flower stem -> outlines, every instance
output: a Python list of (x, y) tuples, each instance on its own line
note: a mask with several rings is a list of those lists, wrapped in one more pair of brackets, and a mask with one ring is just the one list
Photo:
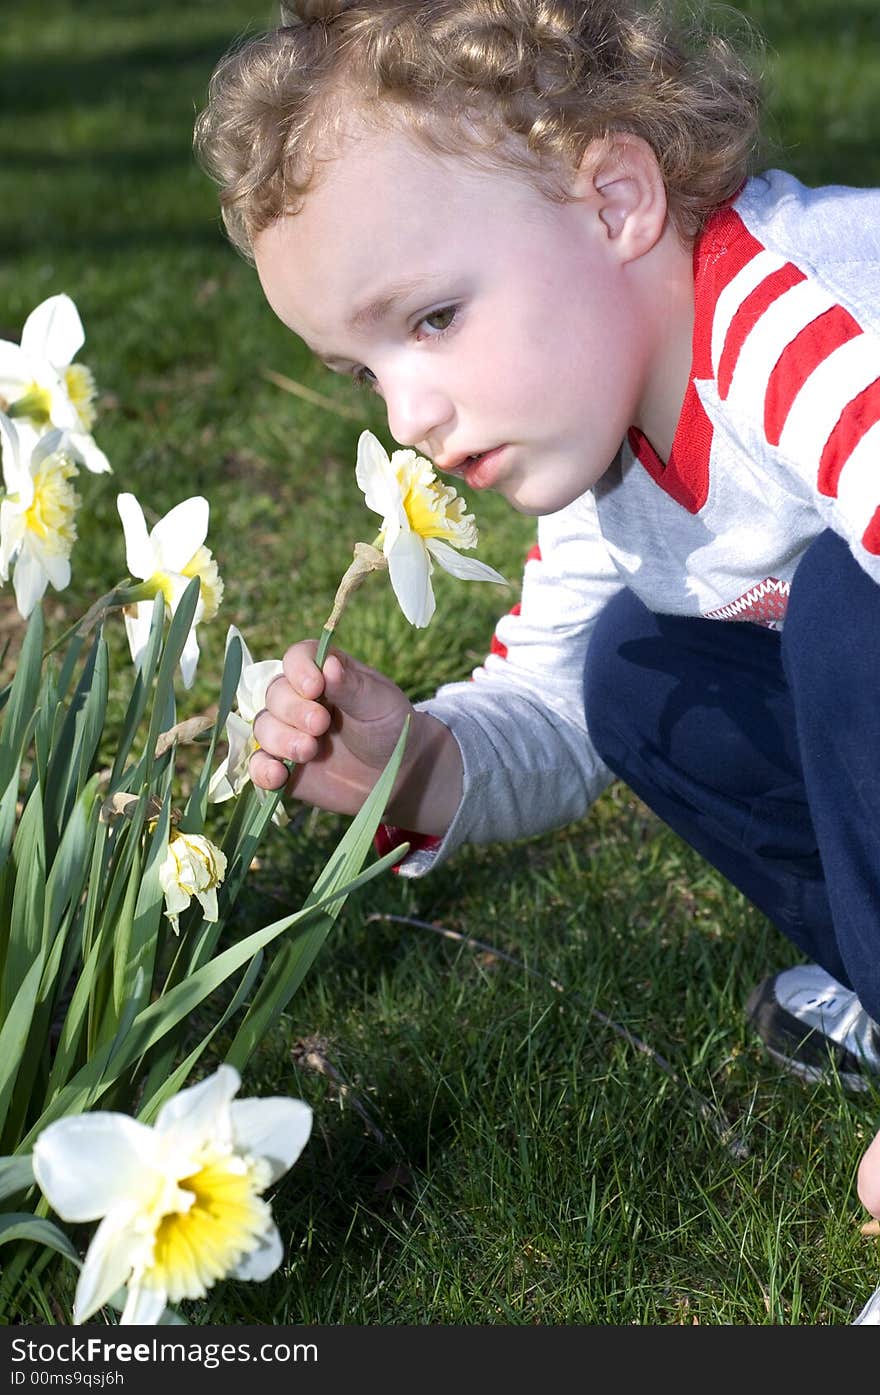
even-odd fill
[[(372, 571), (382, 570), (387, 567), (387, 561), (382, 552), (375, 545), (358, 542), (354, 545), (353, 558), (338, 587), (331, 612), (321, 632), (315, 658), (318, 669), (322, 671), (333, 636), (350, 597)], [(296, 763), (293, 759), (282, 759), (289, 774), (295, 769)], [(285, 784), (280, 792), (282, 797), (286, 788)], [(381, 534), (375, 541), (380, 541)]]
[(325, 625), (321, 633), (315, 658), (315, 662), (319, 670), (323, 670), (323, 666), (336, 628)]

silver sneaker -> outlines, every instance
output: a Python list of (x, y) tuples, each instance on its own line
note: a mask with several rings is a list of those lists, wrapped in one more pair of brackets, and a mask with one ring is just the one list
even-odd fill
[(876, 1083), (880, 1087), (880, 1029), (865, 1012), (854, 992), (847, 989), (815, 963), (785, 970), (763, 981), (750, 995), (746, 1008), (749, 1019), (771, 1055), (789, 1071), (804, 1080), (812, 1082), (837, 1078), (845, 1089), (864, 1091), (870, 1088), (869, 1076), (878, 1076)]

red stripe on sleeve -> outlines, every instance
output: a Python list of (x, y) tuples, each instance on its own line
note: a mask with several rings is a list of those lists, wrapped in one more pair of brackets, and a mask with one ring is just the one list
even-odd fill
[(734, 315), (728, 330), (720, 360), (717, 380), (719, 395), (723, 401), (727, 397), (738, 358), (746, 338), (772, 303), (795, 285), (806, 279), (805, 274), (791, 263), (786, 264), (765, 278), (746, 298)]
[[(497, 633), (493, 634), (490, 649), (490, 653), (503, 658), (507, 657), (508, 650), (507, 646), (498, 638)], [(521, 612), (521, 605), (517, 602), (508, 613), (513, 616), (518, 616)]]
[(841, 414), (826, 443), (820, 460), (818, 476), (818, 487), (820, 492), (829, 497), (836, 497), (840, 475), (853, 450), (866, 432), (880, 420), (880, 379), (877, 379), (849, 402)]
[(880, 555), (880, 507), (878, 507), (873, 516), (865, 531), (862, 538), (862, 544), (866, 550), (873, 555)]
[(530, 549), (526, 557), (526, 563), (533, 561), (541, 561), (541, 553), (539, 544), (535, 543)]
[(377, 856), (381, 858), (405, 841), (409, 843), (409, 850), (399, 862), (393, 864), (391, 871), (397, 873), (406, 857), (417, 851), (426, 850), (432, 851), (439, 847), (443, 839), (437, 836), (414, 833), (392, 825), (380, 824), (377, 829), (373, 841)]
[(835, 305), (804, 327), (783, 351), (769, 377), (764, 406), (764, 430), (768, 443), (777, 446), (794, 399), (815, 369), (838, 348), (862, 332), (858, 322), (841, 306)]

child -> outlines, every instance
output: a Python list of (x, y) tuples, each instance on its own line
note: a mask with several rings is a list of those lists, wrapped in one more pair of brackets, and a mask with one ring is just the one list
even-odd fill
[[(679, 37), (661, 8), (604, 0), (307, 0), (282, 7), (283, 28), (247, 43), (218, 67), (196, 145), (220, 185), (226, 229), (255, 267), (272, 310), (332, 368), (371, 386), (386, 402), (390, 434), (475, 490), (493, 488), (540, 523), (517, 610), (499, 623), (491, 654), (469, 682), (449, 684), (415, 710), (395, 684), (338, 650), (319, 673), (310, 641), (290, 647), (255, 727), (254, 781), (277, 789), (295, 760), (291, 790), (304, 801), (346, 814), (358, 809), (411, 715), (410, 744), (386, 815), (414, 844), (401, 870), (418, 876), (466, 842), (524, 837), (579, 817), (616, 775), (757, 904), (813, 963), (783, 971), (754, 990), (747, 1011), (770, 1052), (807, 1081), (834, 1067), (844, 1085), (861, 1089), (880, 1072), (880, 280), (880, 191), (805, 187), (780, 170), (748, 178), (760, 121), (758, 84), (726, 41)], [(861, 1162), (858, 1194), (880, 1216), (880, 1134)]]

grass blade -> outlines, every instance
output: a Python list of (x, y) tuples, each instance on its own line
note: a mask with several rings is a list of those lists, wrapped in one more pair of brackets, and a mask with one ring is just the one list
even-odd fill
[(0, 1217), (0, 1245), (18, 1240), (25, 1240), (48, 1247), (58, 1252), (81, 1268), (81, 1261), (75, 1249), (67, 1237), (56, 1225), (44, 1218), (35, 1217), (27, 1213), (12, 1213)]
[(5, 789), (19, 767), (25, 738), (31, 727), (39, 693), (44, 629), (41, 605), (32, 612), (19, 655), (0, 737), (0, 788)]

